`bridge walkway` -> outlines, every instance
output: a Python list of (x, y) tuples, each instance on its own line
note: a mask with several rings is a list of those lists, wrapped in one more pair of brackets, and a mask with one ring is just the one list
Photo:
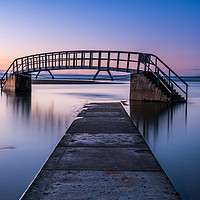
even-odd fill
[(117, 102), (115, 103), (94, 103), (86, 104), (82, 111), (75, 120), (59, 143), (50, 157), (41, 170), (36, 178), (24, 194), (21, 199), (25, 200), (38, 199), (48, 200), (55, 199), (104, 199), (108, 200), (119, 199), (173, 199), (180, 199), (180, 198), (164, 172), (146, 144), (135, 126), (121, 104)]

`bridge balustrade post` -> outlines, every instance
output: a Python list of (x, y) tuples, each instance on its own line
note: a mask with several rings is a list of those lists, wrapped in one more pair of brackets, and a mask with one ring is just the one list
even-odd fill
[(119, 68), (119, 64), (120, 56), (120, 52), (118, 52), (117, 60), (117, 64), (116, 69), (118, 72)]
[(52, 60), (52, 66), (51, 66), (53, 70), (53, 53), (51, 54)]
[(55, 52), (54, 56), (55, 54), (55, 63), (54, 64), (56, 65), (54, 65), (56, 69), (57, 65), (56, 61), (57, 63), (57, 57)]
[(83, 67), (83, 50), (81, 53), (81, 70)]
[(144, 66), (144, 70), (146, 73), (146, 67), (147, 59), (147, 55), (145, 53)]
[(66, 70), (68, 65), (67, 64), (68, 56), (68, 52), (65, 53), (66, 58), (66, 62), (65, 64)]
[(139, 73), (140, 64), (141, 54), (139, 54), (138, 57), (138, 62), (137, 69), (137, 73)]
[(109, 71), (110, 61), (110, 52), (108, 52), (108, 56), (107, 65), (107, 71)]
[(98, 68), (100, 71), (101, 63), (101, 52), (99, 52), (98, 64)]
[(28, 73), (29, 71), (29, 57), (27, 57), (27, 63)]
[(156, 74), (157, 64), (157, 56), (155, 59), (155, 72)]
[(63, 66), (63, 52), (61, 55), (61, 66)]
[(89, 64), (89, 68), (90, 70), (93, 64), (93, 52), (90, 52), (90, 57)]
[(148, 73), (150, 70), (150, 59), (148, 62)]
[(45, 56), (41, 55), (41, 69), (45, 68), (45, 62), (44, 57)]
[(35, 57), (33, 55), (33, 71), (35, 71)]
[(51, 65), (51, 55), (48, 55), (48, 66), (50, 69)]
[(69, 60), (68, 64), (69, 62), (69, 68), (70, 66), (70, 61), (71, 57), (70, 59), (70, 53), (68, 54), (69, 56)]
[[(24, 72), (23, 63), (23, 58), (21, 58), (21, 64), (23, 73)], [(17, 68), (17, 74), (18, 72), (18, 66)]]
[(59, 53), (59, 66), (58, 66), (60, 70), (60, 51)]
[(48, 66), (47, 65), (47, 54), (45, 52), (45, 69), (46, 71)]
[(186, 103), (188, 100), (188, 85), (186, 85)]
[(40, 57), (40, 53), (39, 55), (39, 59), (38, 57), (39, 61), (38, 60), (39, 67), (39, 71), (41, 71), (41, 66), (40, 59), (41, 61)]
[[(18, 60), (16, 60), (16, 66), (14, 67), (18, 68)], [(14, 65), (13, 64), (13, 66), (14, 66)]]
[(76, 52), (74, 52), (73, 55), (73, 69), (75, 69), (75, 56)]
[(82, 69), (85, 65), (85, 52), (82, 52), (81, 59), (81, 67)]
[(13, 70), (13, 74), (14, 74), (14, 70), (15, 66), (14, 65), (14, 61), (13, 63), (13, 68), (12, 66)]
[(107, 65), (107, 71), (112, 81), (113, 80), (114, 80), (111, 73), (110, 72), (109, 68), (110, 66), (110, 52), (108, 52), (108, 56)]
[(159, 75), (160, 77), (159, 72), (159, 68), (156, 70), (158, 71), (157, 74), (157, 84), (159, 87), (159, 80), (160, 79)]
[(130, 52), (128, 53), (127, 66), (127, 71), (126, 69), (127, 73), (129, 71), (129, 67), (130, 57)]

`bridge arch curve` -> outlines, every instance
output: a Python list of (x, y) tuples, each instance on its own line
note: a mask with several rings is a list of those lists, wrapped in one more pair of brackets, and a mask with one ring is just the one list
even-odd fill
[[(100, 71), (107, 71), (112, 78), (110, 71), (115, 71), (133, 73), (139, 73), (143, 72), (152, 73), (157, 80), (157, 84), (162, 81), (160, 77), (163, 77), (167, 84), (165, 86), (168, 90), (172, 92), (173, 88), (177, 88), (184, 94), (187, 100), (187, 90), (188, 86), (187, 83), (162, 61), (160, 58), (153, 54), (139, 52), (121, 51), (95, 50), (77, 50), (73, 51), (64, 51), (43, 53), (21, 57), (14, 60), (10, 66), (4, 74), (1, 79), (1, 89), (5, 86), (6, 82), (10, 75), (18, 74), (19, 75), (30, 74), (34, 72), (48, 71), (52, 70), (73, 69), (93, 69), (98, 70), (94, 78), (97, 76)], [(175, 77), (177, 81), (171, 77)]]

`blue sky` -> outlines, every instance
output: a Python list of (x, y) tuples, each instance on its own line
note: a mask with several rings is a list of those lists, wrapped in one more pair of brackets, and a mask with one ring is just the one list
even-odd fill
[(18, 0), (0, 0), (0, 45), (0, 69), (6, 69), (15, 58), (35, 53), (64, 50), (89, 49), (99, 49), (122, 50), (147, 52), (155, 54), (165, 61), (170, 67), (180, 74), (187, 74), (200, 75), (200, 66), (199, 62), (200, 52), (200, 0), (141, 0), (78, 0), (74, 1), (70, 0), (58, 0), (54, 1), (48, 0), (36, 0), (32, 1)]

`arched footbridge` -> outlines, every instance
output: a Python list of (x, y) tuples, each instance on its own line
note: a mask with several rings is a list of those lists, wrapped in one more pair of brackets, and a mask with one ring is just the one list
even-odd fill
[(111, 78), (112, 79), (111, 71), (115, 71), (131, 73), (135, 73), (139, 74), (142, 73), (169, 96), (174, 99), (179, 99), (187, 102), (188, 90), (188, 84), (159, 58), (155, 55), (147, 53), (136, 52), (118, 51), (113, 51), (85, 50), (79, 50), (77, 51), (65, 51), (44, 53), (32, 55), (27, 56), (15, 59), (7, 70), (4, 74), (1, 79), (1, 89), (3, 90), (9, 77), (13, 75), (20, 75), (25, 76), (30, 74), (34, 72), (38, 72), (38, 75), (42, 71), (49, 71), (50, 75), (52, 70), (73, 69), (93, 69), (98, 70), (93, 78), (94, 80), (100, 71), (107, 71)]

